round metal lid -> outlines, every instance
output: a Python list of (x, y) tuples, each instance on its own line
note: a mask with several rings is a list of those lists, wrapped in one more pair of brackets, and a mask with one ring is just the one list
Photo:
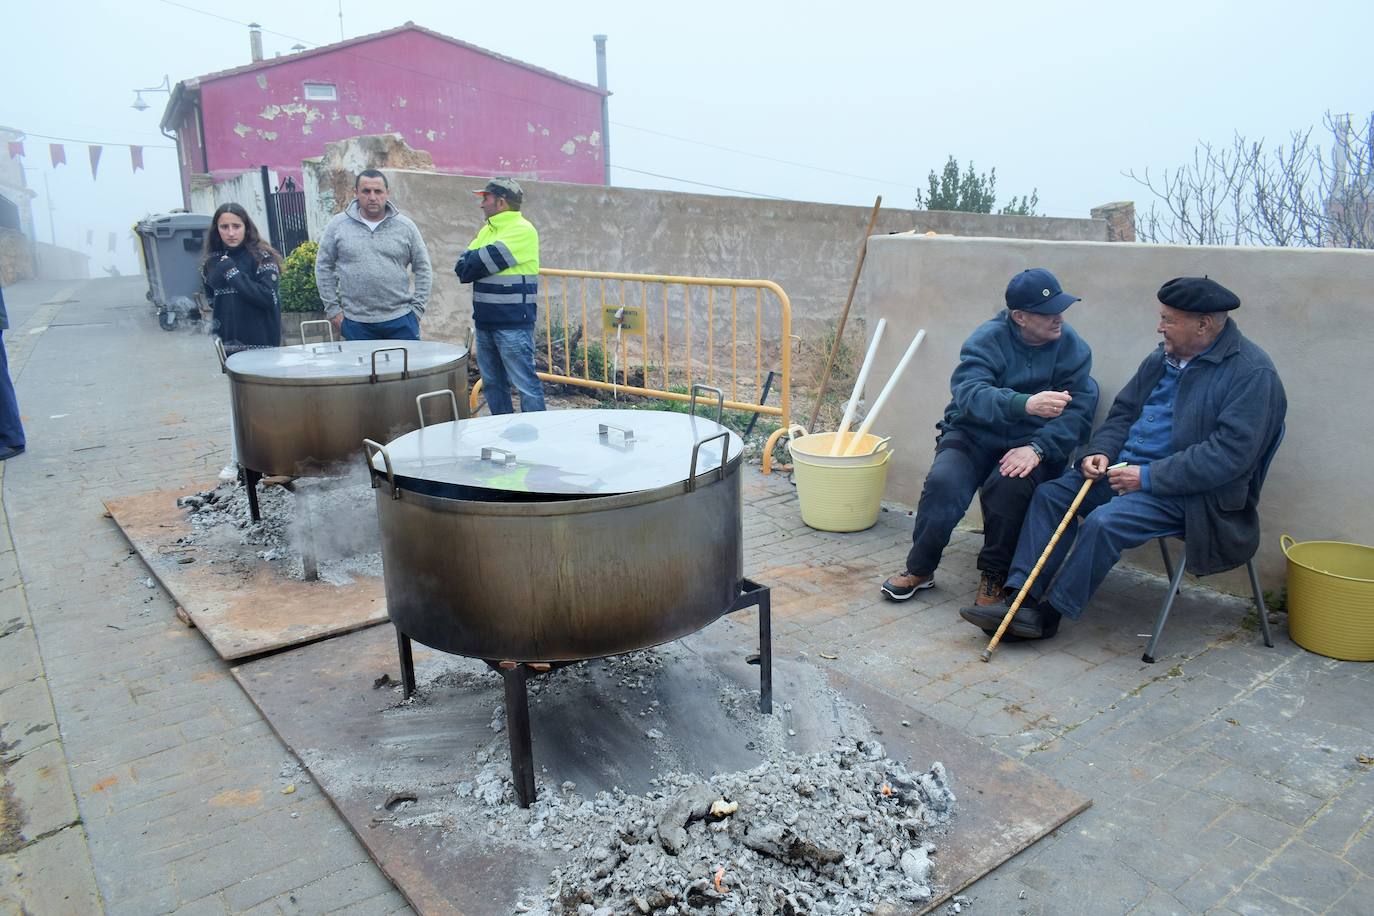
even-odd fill
[[(728, 442), (728, 462), (742, 455), (742, 441), (736, 433), (705, 417), (663, 411), (592, 409), (547, 411), (483, 417), (431, 425), (398, 438), (385, 447), (400, 486), (409, 481), (466, 487), (514, 492), (572, 496), (612, 495), (649, 490), (686, 481), (690, 473), (694, 446), (702, 441), (695, 472), (699, 476), (722, 465), (722, 448)], [(386, 465), (381, 453), (372, 456), (372, 467), (385, 475)]]
[(449, 366), (468, 354), (466, 347), (435, 341), (383, 341), (321, 342), (241, 351), (228, 357), (225, 367), (235, 376), (271, 379), (352, 380), (368, 379), (373, 374), (374, 354), (378, 378), (396, 377), (405, 369), (414, 374)]

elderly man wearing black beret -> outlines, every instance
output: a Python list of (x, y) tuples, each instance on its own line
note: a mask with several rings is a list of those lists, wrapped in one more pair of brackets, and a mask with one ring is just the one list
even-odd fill
[[(1210, 278), (1183, 277), (1169, 281), (1159, 290), (1161, 346), (1147, 357), (1113, 403), (1105, 423), (1090, 439), (1078, 467), (1037, 488), (1022, 528), (1006, 585), (1011, 595), (1020, 589), (1086, 478), (1095, 480), (1080, 508), (1082, 523), (1073, 520), (1046, 563), (1007, 632), (1016, 637), (1034, 639), (1054, 636), (1062, 615), (1077, 619), (1123, 551), (1162, 536), (1185, 536), (1188, 569), (1201, 576), (1243, 565), (1259, 547), (1258, 479), (1263, 461), (1279, 435), (1286, 410), (1285, 392), (1269, 355), (1245, 337), (1228, 313), (1241, 305), (1236, 295)], [(1005, 608), (976, 606), (962, 609), (961, 617), (990, 632), (1000, 624)]]

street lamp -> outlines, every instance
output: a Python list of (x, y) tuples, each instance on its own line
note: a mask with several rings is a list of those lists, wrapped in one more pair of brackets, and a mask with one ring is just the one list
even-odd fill
[(142, 92), (164, 92), (170, 94), (171, 90), (169, 76), (165, 75), (163, 81), (158, 86), (135, 89), (136, 97), (131, 107), (140, 112), (147, 110), (150, 106), (142, 97)]

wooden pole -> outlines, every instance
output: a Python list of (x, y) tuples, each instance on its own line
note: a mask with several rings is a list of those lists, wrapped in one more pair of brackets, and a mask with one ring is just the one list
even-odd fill
[(807, 429), (816, 433), (816, 423), (836, 357), (842, 341), (842, 336), (866, 255), (867, 240), (872, 235), (878, 215), (882, 199), (880, 194), (875, 200), (844, 306), (836, 330), (831, 352), (823, 373), (811, 416)]

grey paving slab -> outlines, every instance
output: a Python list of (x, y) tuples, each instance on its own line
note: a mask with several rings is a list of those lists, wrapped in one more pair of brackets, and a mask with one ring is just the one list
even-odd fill
[(1299, 839), (1295, 839), (1274, 854), (1261, 870), (1251, 879), (1251, 883), (1275, 896), (1320, 913), (1342, 898), (1363, 877), (1356, 868), (1328, 853)]
[(47, 836), (10, 854), (0, 856), (0, 911), (21, 914), (47, 914), (81, 916), (101, 911), (101, 899), (97, 891), (84, 833), (78, 824)]

